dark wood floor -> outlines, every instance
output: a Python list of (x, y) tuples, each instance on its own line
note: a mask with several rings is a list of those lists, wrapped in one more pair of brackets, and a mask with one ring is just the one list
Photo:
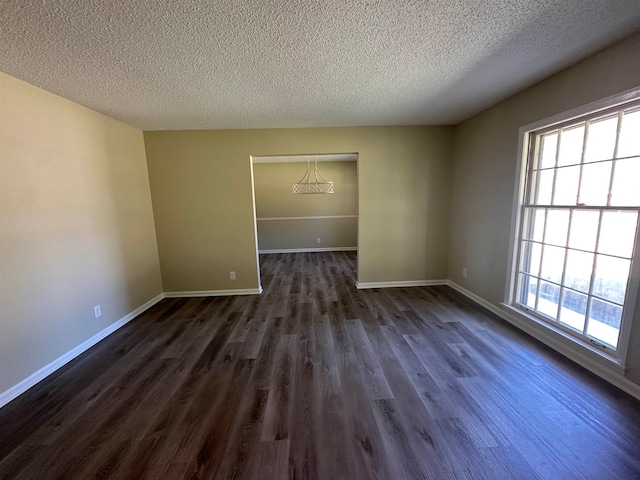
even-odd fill
[(152, 479), (197, 478), (234, 479), (474, 479), (640, 479), (640, 403), (478, 308), (447, 287), (355, 290), (355, 253), (261, 255), (262, 280), (265, 291), (261, 296), (166, 299), (0, 410), (0, 478), (69, 479), (111, 478)]

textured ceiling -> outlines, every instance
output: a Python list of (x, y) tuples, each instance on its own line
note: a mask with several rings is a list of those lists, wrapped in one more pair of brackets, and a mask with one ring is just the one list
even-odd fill
[(141, 129), (261, 128), (375, 125), (454, 124), (640, 29), (640, 0), (629, 0), (219, 0), (0, 0), (0, 70)]

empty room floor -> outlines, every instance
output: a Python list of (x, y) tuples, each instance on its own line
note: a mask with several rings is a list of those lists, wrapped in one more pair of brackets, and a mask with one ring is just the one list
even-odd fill
[(640, 478), (640, 403), (470, 302), (448, 287), (426, 287), (355, 290), (355, 251), (260, 255), (263, 295), (165, 299), (0, 410), (0, 478), (69, 479), (111, 478), (312, 479), (625, 479)]

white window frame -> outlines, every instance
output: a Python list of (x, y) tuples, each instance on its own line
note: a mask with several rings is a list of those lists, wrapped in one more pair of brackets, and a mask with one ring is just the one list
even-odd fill
[(620, 329), (618, 348), (614, 350), (589, 342), (574, 335), (558, 323), (553, 323), (543, 320), (519, 307), (516, 299), (518, 282), (518, 267), (522, 225), (522, 216), (530, 151), (530, 135), (543, 129), (575, 120), (634, 101), (640, 100), (640, 87), (632, 89), (535, 122), (521, 127), (519, 131), (518, 150), (509, 248), (507, 278), (503, 304), (512, 313), (543, 326), (550, 331), (595, 354), (595, 358), (620, 367), (621, 373), (625, 369), (631, 329), (633, 321), (639, 321), (638, 291), (640, 287), (640, 227), (636, 233), (636, 240), (627, 293), (625, 300), (625, 307)]

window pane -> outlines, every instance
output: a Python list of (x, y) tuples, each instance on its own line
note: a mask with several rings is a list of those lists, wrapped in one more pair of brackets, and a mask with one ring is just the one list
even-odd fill
[(528, 242), (523, 242), (522, 257), (522, 271), (537, 276), (539, 275), (540, 262), (541, 256), (541, 252), (542, 248), (541, 244)]
[(585, 153), (584, 162), (590, 162), (609, 159), (613, 158), (617, 131), (617, 126), (618, 116), (617, 115), (594, 121), (590, 123), (589, 127)]
[(537, 310), (554, 319), (557, 319), (560, 287), (543, 281), (540, 281), (540, 292)]
[(638, 132), (640, 132), (640, 110), (630, 113), (624, 113), (622, 124), (618, 146), (617, 157), (620, 158), (636, 155), (640, 155), (640, 136)]
[(564, 285), (583, 292), (588, 293), (590, 284), (594, 258), (594, 254), (590, 253), (573, 250), (568, 250), (567, 262), (564, 283)]
[(560, 311), (559, 321), (564, 324), (576, 329), (582, 333), (584, 327), (588, 296), (571, 290), (565, 289), (563, 295), (562, 305)]
[(638, 215), (637, 212), (622, 211), (616, 212), (604, 212), (603, 216), (598, 249), (599, 253), (603, 253), (613, 255), (631, 258), (633, 250), (636, 232), (637, 219)]
[(588, 335), (609, 345), (615, 348), (618, 342), (618, 337), (622, 313), (622, 307), (615, 305), (593, 298), (591, 301), (591, 307), (587, 332)]
[(601, 162), (592, 164), (584, 165), (582, 172), (581, 185), (579, 203), (592, 206), (594, 205), (603, 206), (607, 206), (607, 199), (609, 191), (612, 162)]
[(638, 179), (640, 179), (640, 156), (628, 159), (616, 161), (612, 191), (611, 204), (619, 206), (640, 206), (640, 184)]
[(580, 164), (581, 160), (584, 137), (584, 125), (576, 127), (571, 127), (562, 130), (562, 133), (560, 141), (560, 149), (557, 166), (576, 164)]
[(554, 169), (549, 170), (544, 170), (535, 172), (536, 182), (536, 188), (532, 196), (533, 198), (531, 203), (545, 205), (551, 204), (551, 200), (554, 176)]
[(591, 251), (595, 250), (596, 239), (598, 230), (599, 212), (591, 210), (575, 210), (572, 215), (571, 228), (569, 239), (569, 247)]
[(558, 283), (560, 283), (564, 264), (565, 249), (564, 248), (549, 246), (545, 245), (543, 251), (543, 257), (540, 276), (545, 279)]
[(576, 205), (578, 193), (578, 186), (580, 178), (580, 166), (573, 166), (557, 169), (555, 189), (553, 201), (553, 205)]
[(557, 141), (558, 135), (556, 131), (554, 133), (543, 135), (541, 141), (541, 145), (540, 160), (538, 168), (549, 168), (555, 166), (557, 147)]
[(533, 240), (538, 242), (542, 242), (543, 238), (544, 225), (545, 213), (545, 209), (527, 208), (526, 211), (526, 223), (523, 230), (523, 239), (528, 240)]
[(624, 300), (630, 265), (630, 260), (621, 259), (598, 254), (596, 261), (596, 266), (594, 282), (593, 294), (611, 301), (622, 304)]
[(544, 224), (546, 213), (544, 209), (536, 209), (533, 218), (532, 239), (536, 241), (542, 242), (543, 238), (544, 228)]
[(547, 216), (547, 223), (544, 243), (562, 246), (565, 246), (567, 242), (567, 234), (569, 222), (569, 210), (557, 210), (553, 209), (548, 211)]
[(535, 307), (535, 302), (537, 287), (538, 279), (530, 276), (521, 274), (520, 277), (520, 292), (521, 303), (527, 306), (533, 310)]

